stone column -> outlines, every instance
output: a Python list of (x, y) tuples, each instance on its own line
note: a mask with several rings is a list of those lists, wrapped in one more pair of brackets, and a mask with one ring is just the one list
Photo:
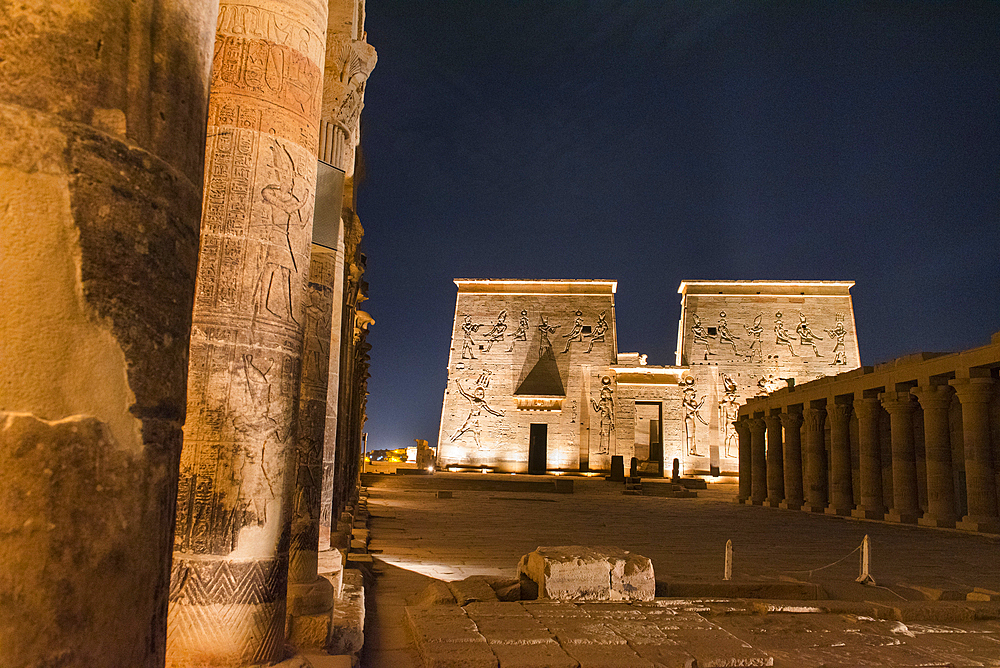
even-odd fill
[(923, 412), (928, 511), (919, 519), (919, 524), (927, 526), (946, 527), (954, 527), (956, 519), (954, 482), (952, 470), (952, 456), (950, 439), (949, 410), (952, 402), (953, 390), (947, 385), (926, 385), (910, 389), (912, 393), (918, 400)]
[(843, 515), (850, 515), (853, 509), (852, 458), (849, 434), (849, 422), (851, 406), (846, 404), (828, 403), (827, 408), (831, 431), (831, 445), (830, 460), (831, 478), (830, 503), (825, 510), (826, 514)]
[(301, 357), (314, 201), (327, 13), (326, 0), (228, 0), (220, 4), (216, 34), (206, 150), (205, 198), (189, 364), (188, 414), (182, 458), (169, 616), (167, 666), (266, 664), (280, 659), (283, 653), (290, 517), (291, 513)]
[(887, 512), (885, 519), (889, 521), (915, 523), (920, 514), (917, 489), (917, 478), (912, 418), (916, 405), (909, 392), (888, 392), (880, 395), (882, 405), (890, 415), (892, 455), (893, 485), (893, 508)]
[(961, 529), (973, 531), (1000, 532), (1000, 520), (997, 513), (997, 498), (996, 479), (992, 455), (989, 413), (989, 406), (997, 383), (991, 378), (968, 378), (948, 381), (955, 389), (962, 408), (964, 450), (965, 458), (968, 513), (956, 526)]
[(751, 501), (753, 505), (762, 505), (765, 501), (767, 491), (767, 469), (765, 436), (766, 424), (764, 420), (760, 418), (749, 419), (749, 425), (751, 441)]
[(749, 424), (750, 418), (743, 417), (733, 422), (738, 438), (739, 468), (739, 490), (737, 499), (738, 503), (747, 503), (751, 500), (752, 479), (751, 432)]
[(860, 481), (861, 488), (860, 492), (861, 504), (852, 511), (852, 516), (865, 519), (884, 519), (885, 511), (883, 500), (881, 456), (879, 434), (879, 423), (881, 416), (881, 404), (877, 398), (863, 398), (853, 401), (853, 408), (858, 420)]
[(807, 458), (806, 489), (806, 502), (805, 509), (814, 512), (824, 512), (827, 505), (827, 461), (825, 449), (824, 428), (826, 413), (825, 408), (816, 408), (810, 407), (803, 410), (803, 423), (805, 427)]
[(187, 349), (196, 272), (208, 86), (217, 3), (210, 0), (141, 1), (91, 0), (84, 2), (0, 2), (0, 372), (0, 664), (6, 668), (38, 666), (126, 668), (163, 666), (172, 527), (185, 407)]
[(801, 508), (804, 502), (803, 493), (803, 479), (801, 449), (801, 433), (800, 428), (803, 421), (802, 414), (795, 412), (784, 412), (779, 415), (784, 432), (784, 441), (783, 445), (784, 457), (784, 477), (785, 499), (779, 506), (783, 508), (797, 510)]
[(766, 434), (767, 450), (766, 454), (767, 476), (767, 486), (768, 496), (766, 502), (769, 506), (777, 508), (784, 498), (783, 444), (782, 440), (781, 421), (779, 415), (773, 414), (763, 417), (766, 427)]

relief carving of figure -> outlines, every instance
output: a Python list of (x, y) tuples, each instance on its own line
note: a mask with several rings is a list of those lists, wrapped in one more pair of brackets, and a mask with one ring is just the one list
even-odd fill
[(555, 333), (555, 330), (562, 325), (549, 325), (545, 317), (541, 315), (541, 323), (537, 326), (540, 334), (539, 351), (539, 357), (543, 356), (546, 350), (551, 351), (552, 349), (552, 345), (548, 335)]
[(775, 391), (787, 385), (787, 383), (784, 379), (778, 378), (773, 374), (763, 374), (757, 382), (758, 388), (757, 396), (765, 395)]
[(586, 352), (591, 352), (593, 348), (594, 343), (599, 341), (604, 342), (606, 333), (609, 328), (606, 318), (606, 311), (601, 311), (599, 317), (592, 334), (590, 344)]
[(818, 352), (818, 349), (813, 340), (823, 340), (822, 338), (815, 335), (811, 330), (809, 326), (805, 315), (799, 312), (799, 323), (796, 328), (796, 332), (799, 336), (800, 340), (800, 345), (807, 346), (811, 346), (816, 357), (824, 356)]
[(710, 349), (710, 341), (705, 329), (700, 318), (697, 314), (692, 313), (693, 325), (692, 324), (693, 343), (701, 343), (705, 345), (706, 349), (706, 355), (714, 354)]
[(456, 384), (462, 396), (470, 401), (470, 413), (462, 425), (449, 439), (452, 443), (467, 432), (471, 432), (477, 447), (481, 448), (481, 429), (479, 418), (483, 411), (499, 417), (504, 417), (504, 411), (498, 411), (489, 406), (485, 398), (485, 392), (484, 387), (477, 385), (472, 395), (466, 392), (457, 379)]
[(269, 233), (269, 238), (266, 243), (266, 254), (259, 277), (257, 291), (257, 302), (276, 317), (298, 323), (294, 316), (293, 298), (298, 295), (298, 290), (293, 289), (293, 282), (299, 273), (292, 245), (291, 234), (293, 227), (304, 228), (309, 214), (303, 215), (303, 209), (308, 205), (310, 197), (309, 185), (296, 170), (291, 154), (275, 140), (270, 147), (272, 153), (271, 178), (274, 182), (264, 186), (261, 191), (261, 197), (269, 210), (270, 220), (266, 223)]
[(528, 328), (529, 324), (526, 310), (522, 310), (520, 318), (518, 323), (518, 327), (513, 334), (509, 335), (513, 337), (507, 352), (513, 352), (515, 341), (526, 341)]
[(726, 343), (731, 345), (734, 355), (738, 355), (737, 347), (734, 340), (741, 338), (731, 334), (728, 328), (725, 311), (720, 312), (720, 317), (718, 327), (719, 344)]
[(600, 416), (600, 440), (597, 454), (605, 455), (610, 454), (610, 445), (611, 435), (615, 428), (614, 421), (614, 405), (613, 394), (610, 385), (612, 380), (608, 375), (602, 378), (602, 386), (599, 400), (595, 400), (591, 399), (591, 403), (594, 409)]
[(761, 336), (764, 330), (761, 324), (763, 314), (759, 314), (755, 319), (752, 327), (743, 325), (749, 336), (752, 337), (749, 349), (746, 358), (746, 362), (752, 362), (754, 355), (756, 354), (760, 362), (763, 362)]
[(476, 359), (474, 352), (475, 343), (472, 336), (481, 326), (481, 324), (475, 324), (471, 322), (471, 316), (465, 314), (464, 323), (460, 326), (463, 333), (463, 338), (462, 359)]
[(833, 350), (834, 359), (829, 366), (842, 365), (847, 365), (846, 354), (846, 350), (844, 342), (847, 331), (843, 324), (844, 318), (844, 314), (836, 314), (836, 326), (832, 329), (823, 329), (828, 335), (837, 341)]
[(582, 333), (583, 324), (582, 317), (582, 312), (578, 310), (575, 313), (576, 317), (574, 323), (573, 329), (567, 334), (561, 335), (564, 337), (568, 337), (563, 353), (567, 353), (570, 348), (570, 344), (575, 341), (582, 342), (583, 338)]
[(794, 351), (790, 338), (790, 334), (786, 330), (782, 320), (782, 312), (778, 311), (775, 315), (775, 324), (774, 329), (776, 337), (776, 345), (786, 345), (790, 353), (794, 358), (798, 356)]
[(682, 403), (685, 413), (685, 436), (687, 448), (687, 455), (700, 456), (697, 451), (696, 436), (696, 419), (708, 427), (708, 424), (700, 414), (700, 410), (704, 404), (705, 400), (698, 401), (693, 378), (689, 378), (685, 381), (681, 381), (684, 385)]
[(737, 435), (732, 423), (738, 419), (739, 402), (737, 396), (737, 385), (728, 374), (723, 374), (723, 388), (724, 392), (723, 399), (719, 401), (721, 419), (723, 426), (724, 457), (732, 457), (730, 453), (737, 444)]
[(493, 342), (502, 341), (504, 337), (504, 333), (507, 328), (506, 320), (507, 314), (507, 310), (502, 310), (498, 316), (497, 320), (493, 327), (485, 336), (487, 342), (483, 352), (490, 352)]

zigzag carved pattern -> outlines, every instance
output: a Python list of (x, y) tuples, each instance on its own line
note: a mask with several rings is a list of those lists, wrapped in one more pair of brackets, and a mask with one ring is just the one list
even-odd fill
[(262, 605), (219, 604), (203, 606), (172, 602), (169, 608), (167, 642), (167, 665), (180, 667), (214, 665), (253, 665), (280, 660), (284, 649), (285, 601), (280, 601)]
[(284, 600), (286, 594), (287, 576), (287, 557), (264, 560), (236, 561), (223, 559), (186, 560), (175, 555), (172, 568), (169, 600), (171, 604), (202, 606), (218, 604), (227, 605), (241, 604), (258, 605)]

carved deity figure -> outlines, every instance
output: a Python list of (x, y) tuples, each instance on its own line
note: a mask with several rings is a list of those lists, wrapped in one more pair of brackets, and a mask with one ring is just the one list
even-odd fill
[(590, 344), (586, 352), (588, 353), (592, 351), (594, 343), (599, 341), (601, 342), (605, 342), (605, 334), (609, 328), (606, 318), (606, 311), (602, 311), (599, 315), (599, 317), (592, 334)]
[(498, 411), (489, 406), (485, 398), (485, 389), (477, 385), (472, 395), (466, 392), (457, 379), (456, 384), (462, 396), (470, 401), (470, 413), (462, 425), (449, 439), (452, 443), (467, 432), (471, 432), (477, 447), (481, 449), (481, 429), (479, 418), (484, 410), (488, 413), (500, 417), (504, 417), (504, 411)]
[(526, 310), (522, 310), (520, 318), (518, 323), (518, 327), (515, 332), (509, 335), (513, 337), (507, 352), (512, 352), (514, 349), (514, 345), (515, 341), (526, 341), (529, 323)]
[(738, 417), (739, 404), (737, 396), (737, 385), (728, 374), (723, 374), (723, 386), (724, 394), (723, 399), (719, 401), (720, 415), (723, 426), (724, 457), (731, 457), (731, 452), (736, 445), (737, 437), (733, 423)]
[(582, 342), (583, 338), (582, 333), (583, 324), (582, 317), (582, 311), (575, 311), (576, 316), (573, 328), (568, 334), (561, 335), (564, 337), (568, 337), (563, 353), (567, 353), (570, 348), (570, 344), (575, 341)]
[(537, 327), (540, 334), (539, 351), (539, 355), (540, 359), (544, 355), (546, 351), (551, 351), (552, 345), (548, 335), (555, 333), (555, 330), (562, 325), (549, 325), (545, 316), (541, 316), (541, 322)]
[(304, 228), (309, 217), (303, 215), (303, 209), (310, 203), (309, 184), (298, 173), (290, 153), (276, 141), (272, 141), (270, 148), (272, 154), (270, 182), (261, 189), (261, 196), (269, 214), (266, 224), (270, 235), (266, 248), (266, 254), (259, 275), (256, 302), (276, 317), (298, 323), (294, 316), (294, 301), (300, 292), (295, 288), (298, 281), (297, 276), (299, 272), (292, 248), (291, 234), (293, 227)]
[(705, 354), (707, 360), (707, 355), (714, 354), (710, 349), (710, 343), (709, 338), (700, 318), (697, 314), (692, 313), (693, 325), (692, 324), (693, 343), (701, 343), (705, 345), (706, 349)]
[(506, 320), (507, 314), (507, 310), (502, 310), (498, 316), (497, 321), (489, 332), (485, 334), (486, 344), (483, 352), (490, 352), (493, 342), (502, 341), (504, 337), (504, 333), (507, 328)]
[(778, 311), (775, 315), (775, 324), (774, 328), (776, 339), (776, 345), (786, 345), (790, 353), (794, 358), (798, 356), (794, 351), (790, 337), (790, 335), (783, 324), (782, 317), (782, 312)]
[(824, 339), (815, 335), (811, 330), (809, 326), (805, 315), (799, 312), (799, 323), (796, 328), (796, 332), (800, 339), (800, 345), (807, 346), (811, 346), (816, 357), (822, 357), (823, 355), (819, 353), (818, 349), (814, 341)]
[(610, 454), (610, 447), (611, 435), (615, 428), (614, 421), (614, 405), (613, 394), (610, 386), (611, 380), (609, 376), (602, 377), (602, 384), (599, 400), (591, 399), (591, 403), (594, 409), (600, 416), (600, 440), (598, 450), (596, 454), (603, 455)]
[(768, 394), (782, 388), (788, 384), (783, 378), (778, 378), (773, 374), (763, 374), (757, 382), (758, 390), (757, 395), (760, 396)]
[(475, 324), (471, 322), (471, 316), (466, 315), (463, 323), (461, 327), (463, 334), (463, 340), (462, 359), (476, 359), (474, 352), (475, 343), (472, 336), (481, 326), (481, 324)]
[(694, 379), (689, 378), (685, 381), (682, 381), (684, 385), (682, 403), (685, 413), (685, 436), (687, 448), (687, 455), (700, 456), (697, 451), (696, 436), (696, 420), (707, 426), (709, 425), (700, 414), (700, 410), (704, 404), (705, 398), (699, 402), (697, 398), (697, 393), (694, 387)]
[(761, 336), (764, 330), (761, 324), (763, 314), (759, 314), (754, 320), (753, 326), (749, 327), (744, 324), (744, 327), (751, 339), (750, 347), (746, 356), (746, 361), (751, 363), (755, 354), (760, 362), (763, 362)]
[(836, 326), (832, 329), (823, 329), (828, 335), (837, 341), (833, 350), (834, 359), (829, 366), (843, 365), (847, 365), (845, 344), (844, 342), (847, 331), (843, 323), (844, 316), (841, 314), (837, 314), (836, 319)]
[(728, 328), (725, 311), (720, 312), (720, 317), (718, 327), (719, 344), (726, 343), (731, 345), (734, 355), (739, 355), (736, 345), (735, 340), (741, 338), (731, 334)]

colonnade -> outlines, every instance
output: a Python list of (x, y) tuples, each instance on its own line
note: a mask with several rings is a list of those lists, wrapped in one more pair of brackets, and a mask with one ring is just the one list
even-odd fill
[(1000, 335), (994, 335), (991, 345), (946, 356), (918, 355), (877, 367), (866, 367), (752, 399), (742, 408), (735, 425), (739, 440), (741, 468), (738, 502), (852, 517), (994, 533), (1000, 532), (1000, 509), (998, 505), (998, 450), (1000, 446), (1000, 395), (996, 373), (1000, 364)]

